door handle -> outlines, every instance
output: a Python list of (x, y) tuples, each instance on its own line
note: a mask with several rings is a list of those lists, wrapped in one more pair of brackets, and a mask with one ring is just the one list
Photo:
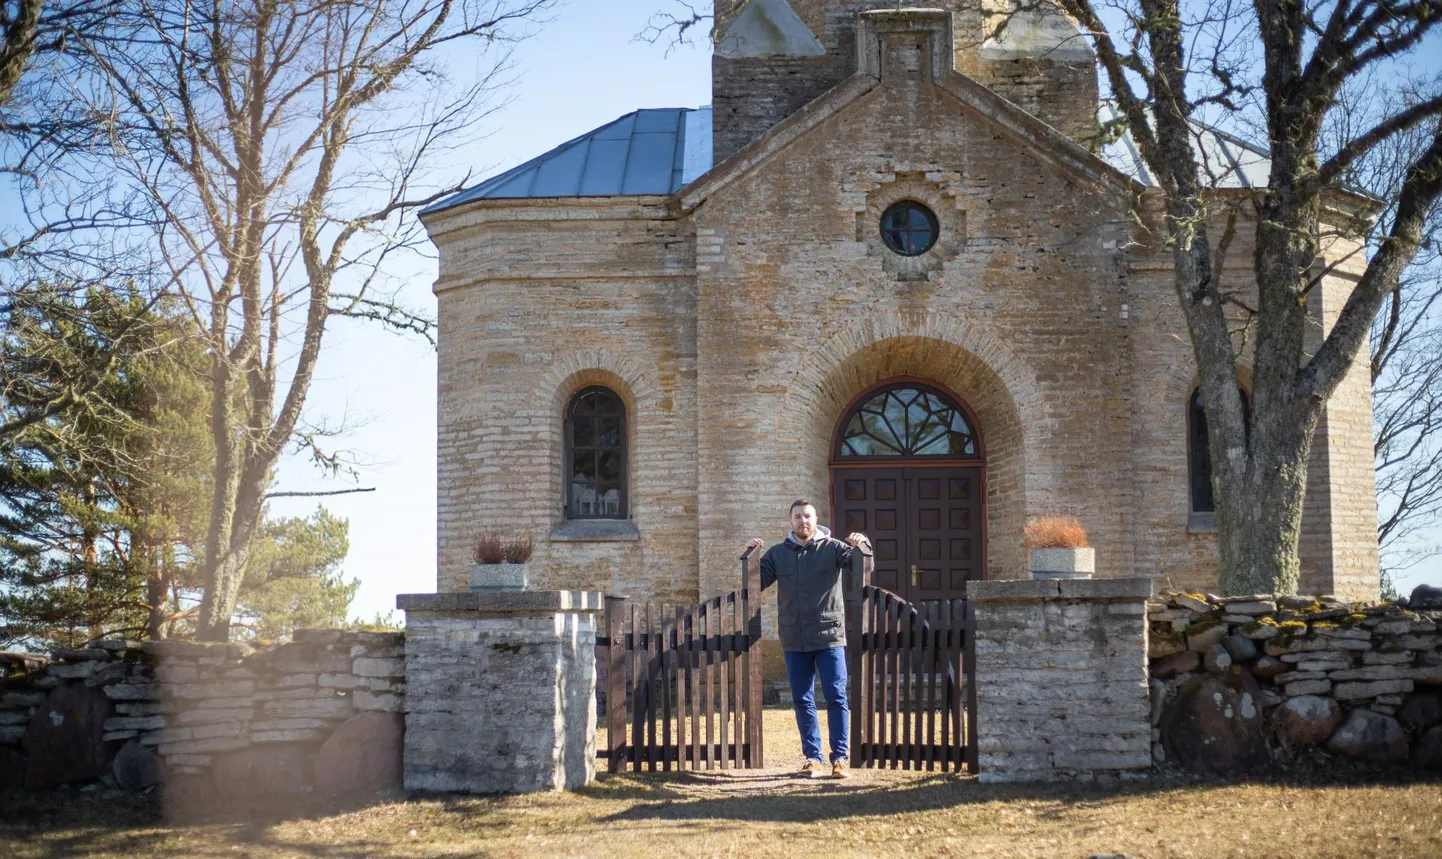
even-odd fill
[(914, 590), (919, 588), (919, 578), (920, 570), (918, 566), (913, 564), (910, 569), (911, 577), (911, 586)]

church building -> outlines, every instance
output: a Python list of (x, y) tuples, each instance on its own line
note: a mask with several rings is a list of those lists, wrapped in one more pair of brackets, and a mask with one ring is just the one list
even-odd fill
[[(584, 589), (687, 604), (737, 587), (740, 549), (749, 538), (783, 539), (791, 500), (808, 497), (834, 532), (865, 531), (876, 546), (876, 583), (914, 601), (960, 596), (968, 579), (1026, 577), (1022, 530), (1028, 516), (1073, 514), (1088, 531), (1100, 577), (1151, 576), (1160, 588), (1215, 589), (1216, 536), (1203, 413), (1188, 333), (1177, 303), (1156, 186), (1127, 136), (1104, 144), (1095, 57), (1073, 23), (1059, 16), (1019, 16), (1000, 31), (976, 0), (929, 9), (875, 9), (879, 0), (755, 0), (724, 26), (715, 50), (710, 107), (637, 110), (431, 207), (421, 216), (439, 252), (438, 590), (462, 592), (477, 535), (529, 533), (535, 540), (531, 587)], [(1326, 407), (1312, 450), (1301, 546), (1302, 592), (1376, 598), (1378, 574), (1369, 374), (1362, 360)], [(1201, 126), (1194, 139), (1218, 199), (1242, 201), (1268, 176), (1265, 150)], [(1314, 344), (1341, 307), (1363, 263), (1351, 240), (1330, 239), (1311, 296)], [(1223, 279), (1243, 290), (1253, 277), (1247, 207), (1243, 204)], [(1336, 217), (1352, 216), (1366, 202), (1338, 190), (1328, 201)]]

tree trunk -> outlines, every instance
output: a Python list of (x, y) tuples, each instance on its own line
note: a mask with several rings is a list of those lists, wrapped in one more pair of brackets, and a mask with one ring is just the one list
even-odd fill
[(231, 622), (238, 599), (255, 533), (262, 518), (265, 492), (271, 471), (279, 455), (279, 451), (263, 456), (258, 453), (251, 453), (252, 461), (237, 479), (237, 493), (228, 506), (229, 518), (224, 526), (229, 538), (226, 549), (213, 558), (207, 558), (208, 571), (205, 580), (209, 584), (204, 595), (197, 630), (197, 639), (203, 641), (228, 641)]
[(1285, 427), (1277, 436), (1252, 439), (1249, 467), (1239, 480), (1229, 480), (1230, 470), (1220, 469), (1213, 473), (1214, 486), (1220, 502), (1217, 506), (1219, 559), (1218, 586), (1223, 595), (1266, 594), (1295, 594), (1300, 576), (1299, 544), (1301, 519), (1307, 483), (1307, 463), (1316, 425), (1316, 416)]

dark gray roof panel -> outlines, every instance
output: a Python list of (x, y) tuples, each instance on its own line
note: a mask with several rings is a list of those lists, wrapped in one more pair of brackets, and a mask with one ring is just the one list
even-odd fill
[(663, 195), (675, 192), (710, 166), (710, 107), (697, 109), (675, 108), (638, 110), (563, 144), (538, 157), (484, 181), (424, 210), (427, 214), (479, 199), (636, 195)]
[(625, 138), (595, 139), (590, 142), (586, 168), (582, 174), (578, 191), (578, 196), (607, 196), (620, 194), (620, 179), (623, 174), (630, 145), (629, 136)]

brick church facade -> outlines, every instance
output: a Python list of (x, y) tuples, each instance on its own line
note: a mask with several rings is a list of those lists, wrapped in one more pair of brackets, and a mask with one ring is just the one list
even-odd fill
[[(716, 46), (710, 108), (637, 111), (437, 205), (422, 215), (439, 253), (439, 590), (463, 590), (477, 533), (526, 531), (536, 539), (532, 587), (590, 589), (684, 603), (735, 588), (738, 549), (749, 537), (782, 538), (790, 500), (808, 496), (835, 531), (866, 530), (877, 544), (877, 582), (913, 599), (959, 595), (965, 579), (1025, 577), (1022, 525), (1029, 515), (1075, 514), (1090, 533), (1099, 576), (1152, 576), (1160, 586), (1214, 589), (1216, 545), (1192, 355), (1157, 217), (1159, 192), (1125, 139), (1099, 146), (1097, 81), (1090, 50), (1066, 19), (1022, 19), (993, 35), (975, 9), (867, 11), (877, 0), (754, 0)], [(1360, 362), (1327, 406), (1313, 447), (1303, 524), (1301, 592), (1376, 597), (1378, 577), (1369, 375)], [(1197, 139), (1218, 197), (1241, 199), (1266, 176), (1266, 154), (1221, 133), (1199, 128)], [(1334, 239), (1318, 263), (1313, 342), (1342, 305), (1361, 264), (1353, 245)], [(1251, 279), (1250, 227), (1242, 218), (1223, 275), (1238, 287)], [(1343, 215), (1365, 203), (1338, 191), (1330, 202)]]

